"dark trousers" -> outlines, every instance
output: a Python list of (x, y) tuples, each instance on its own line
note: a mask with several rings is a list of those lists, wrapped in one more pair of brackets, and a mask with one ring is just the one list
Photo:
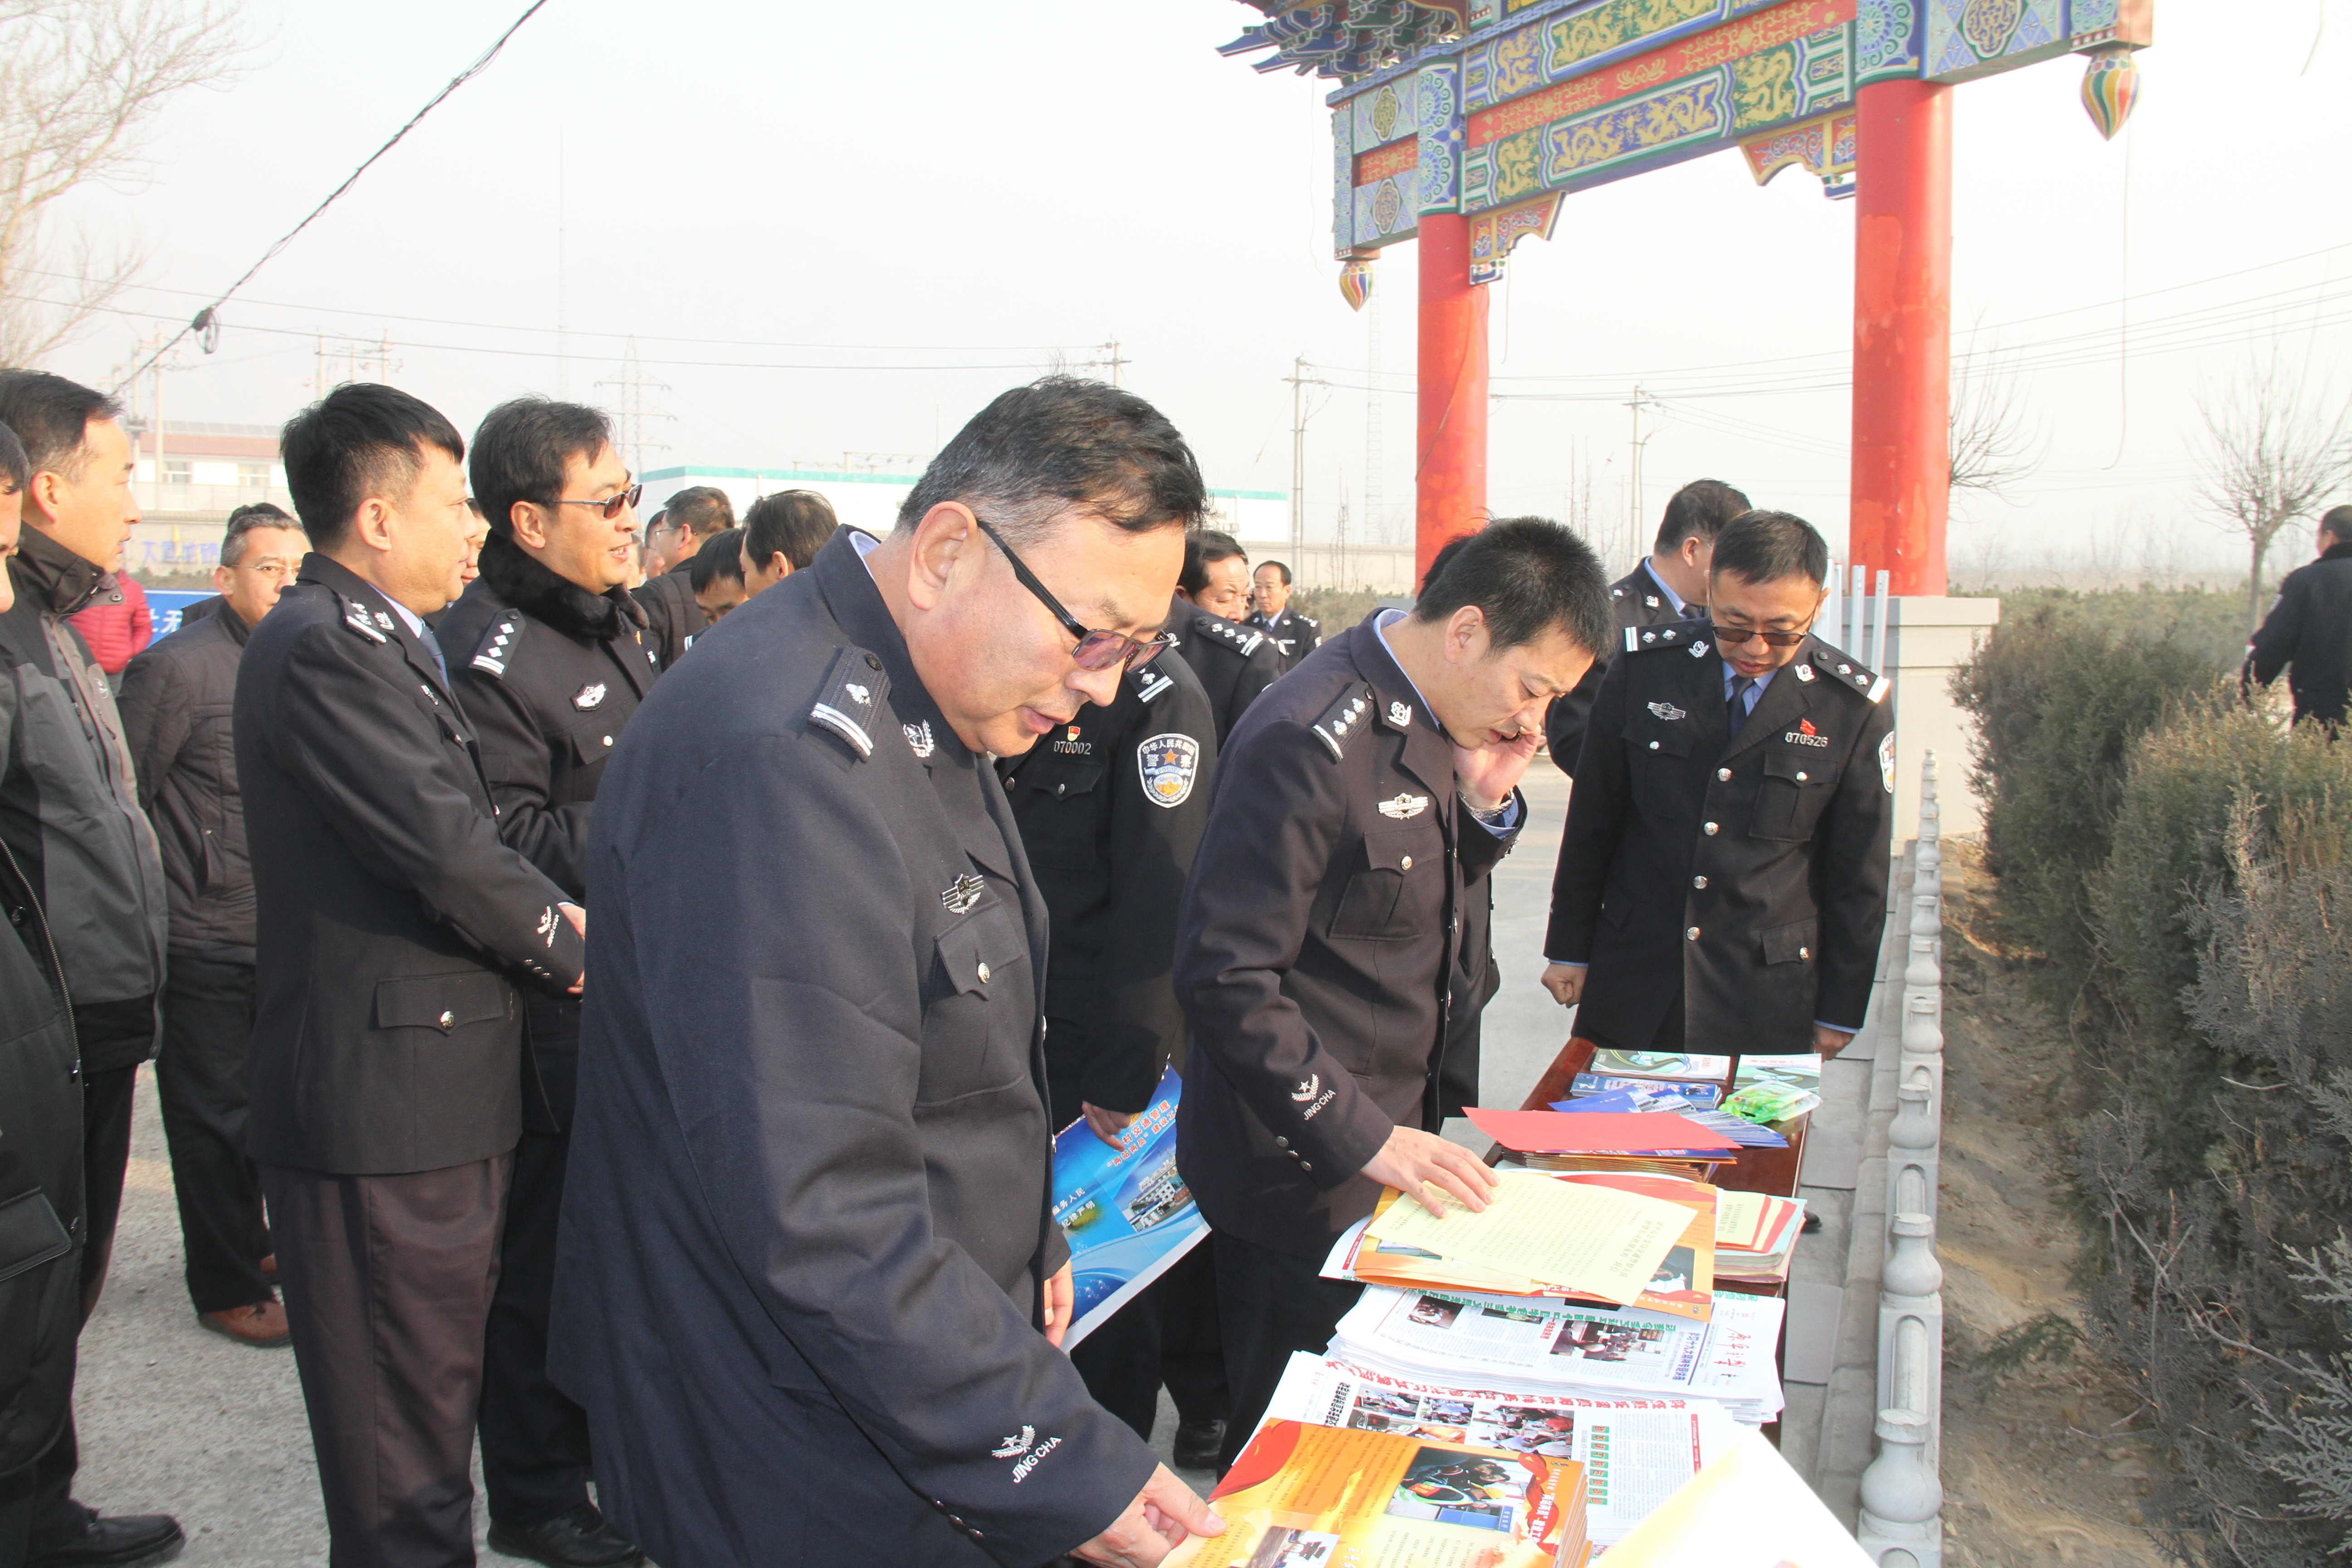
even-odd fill
[(1223, 1343), (1232, 1398), (1220, 1465), (1230, 1468), (1262, 1418), (1294, 1352), (1324, 1352), (1339, 1321), (1356, 1304), (1362, 1289), (1360, 1283), (1321, 1278), (1321, 1257), (1302, 1258), (1265, 1248), (1222, 1231), (1213, 1231)]
[[(84, 1168), (87, 1235), (80, 1272), (83, 1321), (92, 1312), (101, 1291), (119, 1221), (128, 1159), (137, 1067), (131, 1066), (83, 1074)], [(79, 1529), (83, 1516), (69, 1502), (79, 1456), (75, 1425), (69, 1409), (58, 1437), (34, 1467), (35, 1513), (31, 1528), (35, 1539)]]
[(31, 1526), (35, 1515), (37, 1483), (34, 1466), (27, 1465), (0, 1478), (0, 1568), (22, 1568), (26, 1559)]
[(499, 1277), (487, 1327), (479, 1419), (483, 1469), (490, 1515), (499, 1523), (525, 1528), (556, 1518), (588, 1500), (590, 1442), (584, 1412), (553, 1385), (546, 1371), (547, 1335), (568, 1142), (566, 1134), (525, 1131), (517, 1149), (500, 1253)]
[(1228, 1396), (1218, 1306), (1213, 1242), (1206, 1237), (1165, 1273), (1090, 1332), (1069, 1353), (1094, 1399), (1149, 1442), (1156, 1421), (1159, 1389), (1165, 1383), (1183, 1424), (1223, 1420)]
[(156, 1065), (159, 1097), (183, 1234), (186, 1285), (195, 1311), (202, 1315), (274, 1300), (258, 1261), (270, 1251), (257, 1165), (245, 1152), (250, 1046), (255, 1004), (255, 970), (251, 964), (174, 952), (172, 957), (163, 1012), (163, 1043)]
[(513, 1155), (403, 1175), (343, 1176), (265, 1164), (260, 1177), (276, 1232), (281, 1279), (331, 1533), (331, 1568), (468, 1568), (475, 1562), (470, 1469), (486, 1322), (498, 1279), (500, 1220)]

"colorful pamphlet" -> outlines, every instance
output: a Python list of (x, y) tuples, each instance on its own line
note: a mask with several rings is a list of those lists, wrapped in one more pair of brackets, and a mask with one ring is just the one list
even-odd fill
[(1510, 1274), (1621, 1304), (1634, 1302), (1690, 1223), (1688, 1211), (1672, 1203), (1612, 1185), (1567, 1181), (1545, 1173), (1503, 1172), (1484, 1209), (1475, 1212), (1436, 1188), (1445, 1211), (1441, 1218), (1418, 1202), (1391, 1203), (1379, 1209), (1366, 1233), (1372, 1239)]
[[(1669, 1093), (1683, 1098), (1697, 1110), (1711, 1110), (1719, 1103), (1723, 1091), (1719, 1083), (1612, 1076), (1589, 1071), (1577, 1074), (1571, 1081), (1570, 1096), (1575, 1100), (1613, 1091), (1634, 1092), (1645, 1099)], [(1627, 1109), (1641, 1109), (1637, 1103)]]
[(1208, 1228), (1176, 1167), (1176, 1121), (1181, 1082), (1171, 1068), (1163, 1077), (1149, 1107), (1129, 1124), (1118, 1149), (1103, 1142), (1082, 1119), (1059, 1133), (1055, 1142), (1053, 1215), (1063, 1229), (1073, 1257), (1074, 1321), (1062, 1348), (1074, 1346), (1204, 1238)]
[(1761, 1083), (1773, 1083), (1807, 1091), (1817, 1091), (1822, 1075), (1823, 1058), (1817, 1053), (1743, 1056), (1738, 1058), (1733, 1087), (1736, 1090)]
[(1589, 1070), (1599, 1075), (1621, 1075), (1646, 1079), (1708, 1080), (1719, 1083), (1732, 1074), (1733, 1065), (1731, 1057), (1657, 1051), (1624, 1051), (1606, 1048), (1595, 1050)]
[(1606, 1568), (1868, 1568), (1874, 1562), (1760, 1432), (1739, 1436), (1607, 1552)]

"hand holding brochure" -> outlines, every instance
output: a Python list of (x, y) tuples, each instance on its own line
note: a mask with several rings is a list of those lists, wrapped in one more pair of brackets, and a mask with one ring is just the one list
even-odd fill
[(1072, 1253), (1076, 1315), (1062, 1348), (1070, 1350), (1206, 1237), (1207, 1226), (1175, 1167), (1175, 1113), (1182, 1085), (1172, 1068), (1164, 1074), (1150, 1106), (1129, 1126), (1118, 1149), (1103, 1142), (1082, 1118), (1055, 1140), (1053, 1214), (1065, 1234)]
[(1570, 1289), (1624, 1305), (1637, 1300), (1691, 1220), (1688, 1210), (1664, 1200), (1606, 1188), (1563, 1183), (1539, 1173), (1506, 1173), (1484, 1212), (1473, 1214), (1448, 1194), (1441, 1194), (1447, 1212), (1442, 1220), (1416, 1203), (1396, 1202), (1376, 1216), (1367, 1237)]

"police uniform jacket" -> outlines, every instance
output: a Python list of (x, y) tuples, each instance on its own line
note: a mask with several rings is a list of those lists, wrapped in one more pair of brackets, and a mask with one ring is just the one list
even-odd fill
[(998, 761), (1022, 839), (1051, 918), (1052, 944), (1045, 1008), (1054, 1021), (1045, 1044), (1054, 1076), (1088, 1103), (1122, 1112), (1145, 1110), (1171, 1056), (1181, 1053), (1181, 1015), (1175, 1004), (1171, 973), (1181, 894), (1205, 819), (1218, 740), (1206, 695), (1188, 664), (1166, 655), (1124, 677), (1110, 707), (1087, 706), (1022, 756)]
[(1251, 629), (1202, 609), (1180, 595), (1173, 599), (1164, 630), (1172, 642), (1172, 651), (1190, 664), (1207, 693), (1221, 745), (1231, 733), (1234, 724), (1258, 695), (1284, 673), (1284, 666), (1273, 642), (1264, 632)]
[(1180, 1169), (1212, 1225), (1271, 1250), (1318, 1258), (1339, 1233), (1370, 1211), (1381, 1188), (1360, 1173), (1397, 1125), (1433, 1128), (1466, 886), (1483, 880), (1511, 842), (1472, 820), (1457, 801), (1452, 746), (1377, 635), (1381, 611), (1321, 647), (1249, 712), (1222, 752), (1204, 837), (1187, 888), (1176, 964), (1177, 994), (1192, 1030), (1178, 1133)]
[(1885, 918), (1893, 784), (1892, 712), (1883, 701), (1888, 682), (1811, 636), (1763, 689), (1737, 737), (1729, 736), (1723, 663), (1705, 621), (1631, 632), (1595, 700), (1564, 834), (1545, 950), (1550, 960), (1591, 964), (1578, 1018), (1580, 1034), (1646, 1049), (1680, 990), (1690, 1048), (1727, 1053), (1809, 1050), (1814, 1022), (1855, 1028), (1864, 1021)]
[(709, 628), (708, 617), (692, 593), (689, 563), (681, 563), (668, 572), (652, 576), (632, 595), (646, 615), (646, 633), (663, 668), (672, 668), (698, 636)]
[(2246, 672), (2255, 683), (2267, 685), (2286, 669), (2297, 723), (2308, 721), (2341, 725), (2347, 714), (2347, 695), (2352, 693), (2352, 544), (2337, 544), (2284, 577), (2276, 603), (2249, 645)]
[(501, 841), (472, 729), (429, 650), (375, 588), (338, 563), (314, 552), (249, 639), (238, 670), (234, 719), (237, 772), (249, 819), (268, 825), (250, 844), (257, 908), (257, 1012), (253, 1036), (248, 1150), (260, 1162), (340, 1174), (400, 1174), (495, 1157), (518, 1142), (520, 1106), (519, 980), (561, 991), (580, 976), (583, 942), (557, 907), (562, 890)]
[(1319, 622), (1286, 607), (1272, 618), (1255, 612), (1242, 623), (1245, 628), (1263, 632), (1276, 647), (1283, 671), (1293, 668), (1320, 644)]
[[(597, 784), (622, 730), (659, 671), (638, 603), (623, 588), (598, 595), (572, 584), (534, 560), (503, 533), (494, 531), (482, 549), (481, 574), (434, 630), (476, 737), (503, 841), (526, 858), (574, 901), (585, 902), (587, 827)], [(557, 1131), (570, 1120), (579, 1000), (530, 994), (525, 1001), (537, 1083), (525, 1083), (524, 1121), (532, 1131)]]
[[(1547, 713), (1545, 728), (1548, 751), (1555, 765), (1574, 777), (1591, 709), (1610, 664), (1612, 650), (1604, 648), (1575, 687), (1555, 699)], [(1630, 574), (1611, 585), (1611, 608), (1621, 643), (1626, 629), (1645, 629), (1671, 623), (1677, 624), (1685, 618), (1649, 568), (1646, 559)]]
[(1156, 1462), (1129, 1429), (1093, 1403), (1070, 1362), (1038, 1333), (1043, 1283), (1069, 1256), (1049, 1212), (1050, 1137), (1041, 1094), (1045, 911), (997, 776), (955, 736), (925, 689), (858, 549), (871, 538), (843, 529), (812, 564), (726, 618), (656, 687), (614, 750), (590, 829), (593, 946), (548, 1363), (559, 1385), (588, 1410), (603, 1507), (656, 1562), (709, 1566), (793, 1560), (1035, 1564), (1098, 1533), (1139, 1489)]

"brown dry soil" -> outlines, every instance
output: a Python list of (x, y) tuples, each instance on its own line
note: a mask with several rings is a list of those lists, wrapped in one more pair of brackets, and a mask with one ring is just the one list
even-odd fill
[(1985, 929), (1993, 889), (1973, 841), (1945, 841), (1946, 1090), (1943, 1111), (1938, 1249), (1945, 1271), (1946, 1342), (1941, 1469), (1946, 1496), (1946, 1563), (1956, 1568), (2009, 1568), (2050, 1563), (2158, 1568), (2168, 1561), (2140, 1525), (2154, 1459), (2135, 1427), (2137, 1401), (2125, 1381), (2079, 1342), (2083, 1309), (2069, 1289), (2078, 1248), (2074, 1223), (2064, 1207), (2065, 1039), (2063, 1028), (2027, 994), (2024, 963), (2002, 953)]

